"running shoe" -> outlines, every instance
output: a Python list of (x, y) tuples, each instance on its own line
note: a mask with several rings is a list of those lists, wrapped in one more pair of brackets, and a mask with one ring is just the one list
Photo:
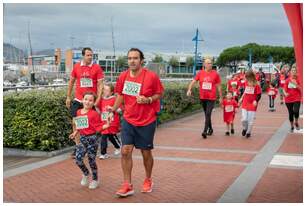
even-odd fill
[(126, 196), (132, 195), (134, 194), (133, 185), (128, 183), (129, 182), (124, 182), (121, 187), (116, 193), (116, 195), (118, 195), (120, 197), (128, 197)]

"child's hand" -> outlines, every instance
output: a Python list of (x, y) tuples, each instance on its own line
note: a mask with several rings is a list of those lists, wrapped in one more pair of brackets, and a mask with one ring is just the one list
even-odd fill
[(257, 106), (257, 101), (253, 101), (253, 105), (256, 106)]
[(78, 131), (76, 131), (71, 134), (69, 136), (70, 139), (75, 139), (76, 135), (77, 135)]

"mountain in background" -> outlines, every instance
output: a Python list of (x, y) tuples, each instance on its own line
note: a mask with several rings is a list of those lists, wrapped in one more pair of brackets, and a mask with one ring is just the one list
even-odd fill
[(23, 63), (24, 59), (27, 55), (25, 51), (14, 46), (10, 44), (6, 43), (4, 43), (3, 46), (3, 57), (4, 63)]

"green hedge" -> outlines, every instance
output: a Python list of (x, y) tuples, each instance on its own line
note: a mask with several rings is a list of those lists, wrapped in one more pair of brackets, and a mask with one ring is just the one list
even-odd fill
[(65, 91), (61, 90), (51, 91), (53, 90), (44, 91), (38, 90), (36, 91), (30, 91), (19, 93), (14, 93), (8, 94), (3, 96), (4, 114), (3, 128), (4, 130), (4, 147), (10, 147), (31, 150), (50, 151), (60, 149), (68, 146), (74, 144), (68, 137), (72, 130), (71, 125), (71, 118), (69, 113), (65, 106)]
[[(4, 107), (4, 119), (3, 123), (4, 129), (4, 147), (18, 148), (30, 150), (51, 151), (64, 148), (74, 144), (68, 137), (72, 130), (71, 125), (71, 117), (65, 105), (66, 94), (66, 90), (62, 89), (63, 90), (44, 90), (28, 91), (20, 93), (12, 93), (4, 95), (3, 99)], [(163, 98), (163, 109), (159, 117), (160, 122), (172, 119), (184, 113), (196, 110), (201, 108), (198, 92), (198, 86), (194, 87), (192, 93), (194, 94), (190, 97), (186, 97), (188, 82), (184, 83), (165, 83), (165, 92)]]

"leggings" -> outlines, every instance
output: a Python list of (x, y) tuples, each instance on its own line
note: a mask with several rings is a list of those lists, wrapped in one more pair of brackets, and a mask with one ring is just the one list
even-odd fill
[(116, 149), (119, 149), (121, 144), (119, 139), (116, 134), (103, 134), (101, 138), (101, 155), (105, 155), (107, 152), (108, 143), (107, 145), (108, 139), (109, 139), (112, 144), (113, 144)]
[(252, 130), (253, 125), (255, 117), (255, 111), (247, 111), (246, 109), (242, 109), (242, 117), (241, 121), (242, 121), (243, 130), (246, 130), (246, 133), (250, 134)]
[(289, 113), (289, 121), (292, 122), (293, 122), (294, 118), (297, 120), (299, 116), (300, 102), (293, 102), (291, 103), (286, 103), (287, 108)]
[(205, 123), (204, 132), (207, 132), (208, 128), (211, 129), (212, 129), (211, 116), (213, 108), (214, 108), (215, 100), (201, 100), (201, 103), (204, 111), (205, 117)]
[(97, 137), (94, 133), (94, 135), (90, 135), (86, 136), (81, 135), (80, 140), (81, 143), (77, 145), (76, 146), (76, 163), (79, 167), (85, 176), (87, 176), (89, 175), (89, 171), (85, 165), (83, 160), (85, 156), (86, 152), (87, 153), (89, 165), (91, 169), (92, 173), (92, 178), (93, 180), (97, 180), (98, 179), (97, 170), (96, 160), (95, 160), (97, 152), (98, 146)]
[(272, 109), (274, 108), (274, 99), (270, 94), (269, 96), (269, 108)]

